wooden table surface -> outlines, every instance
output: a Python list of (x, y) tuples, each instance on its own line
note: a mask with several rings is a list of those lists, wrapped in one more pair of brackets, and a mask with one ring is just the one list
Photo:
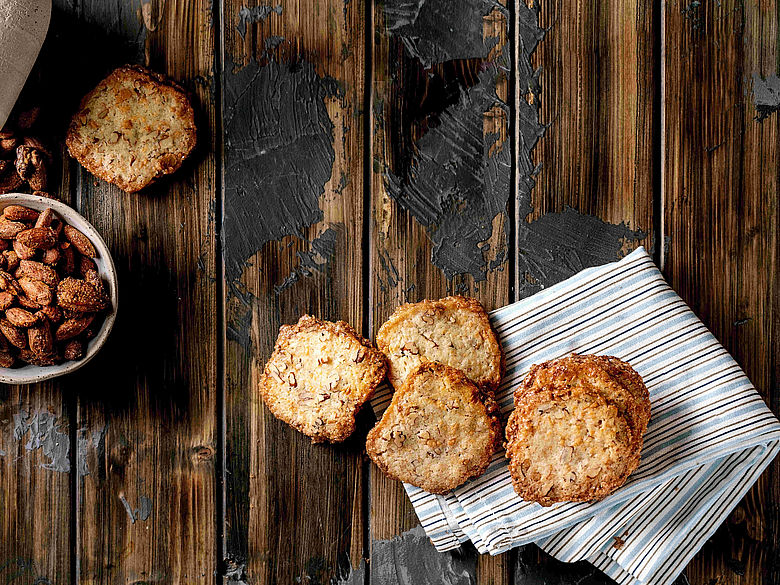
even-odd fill
[[(356, 435), (341, 446), (316, 445), (272, 417), (258, 398), (256, 382), (281, 326), (305, 313), (347, 321), (370, 336), (399, 303), (454, 293), (475, 295), (490, 309), (524, 298), (589, 266), (613, 261), (640, 245), (650, 250), (669, 281), (739, 362), (775, 414), (780, 409), (779, 130), (778, 0), (622, 1), (502, 3), (486, 0), (278, 0), (263, 6), (235, 0), (54, 0), (53, 25), (25, 95), (42, 105), (51, 143), (62, 156), (55, 190), (97, 226), (112, 250), (120, 278), (120, 310), (109, 343), (95, 360), (75, 375), (33, 386), (0, 387), (0, 582), (16, 584), (216, 583), (231, 584), (519, 584), (608, 582), (587, 564), (562, 565), (529, 546), (496, 557), (480, 556), (468, 546), (455, 553), (437, 554), (424, 536), (400, 484), (383, 477), (362, 453), (372, 414), (363, 412)], [(126, 62), (144, 63), (179, 80), (194, 96), (200, 125), (199, 150), (180, 172), (140, 195), (128, 195), (86, 173), (61, 150), (64, 128), (80, 97), (112, 68)], [(780, 582), (780, 466), (775, 462), (685, 571), (691, 584), (775, 584)]]

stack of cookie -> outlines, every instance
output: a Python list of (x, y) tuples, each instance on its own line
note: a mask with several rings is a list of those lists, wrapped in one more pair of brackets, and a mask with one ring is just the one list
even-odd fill
[(455, 296), (437, 300), (403, 305), (383, 324), (377, 335), (377, 346), (388, 358), (388, 377), (395, 390), (391, 403), (380, 421), (368, 435), (366, 449), (369, 456), (385, 474), (433, 493), (447, 493), (467, 480), (483, 474), (501, 441), (501, 425), (494, 393), (503, 375), (503, 356), (500, 345), (483, 308), (476, 299)]
[(650, 405), (648, 391), (638, 373), (628, 364), (613, 356), (573, 355), (533, 366), (515, 395), (515, 409), (510, 416), (506, 430), (506, 452), (515, 491), (525, 500), (534, 501), (546, 506), (559, 502), (593, 501), (603, 498), (622, 485), (639, 464), (643, 438), (650, 416)]

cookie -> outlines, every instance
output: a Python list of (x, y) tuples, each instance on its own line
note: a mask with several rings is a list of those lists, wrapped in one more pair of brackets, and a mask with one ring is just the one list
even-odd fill
[(379, 422), (368, 434), (366, 448), (368, 455), (387, 476), (412, 484), (431, 493), (445, 494), (468, 480), (484, 473), (501, 439), (501, 426), (498, 416), (498, 408), (491, 391), (480, 389), (459, 370), (438, 363), (430, 362), (421, 365), (407, 377), (403, 385), (395, 392), (390, 405)]
[(171, 80), (140, 66), (126, 65), (115, 70), (82, 99), (79, 109), (72, 119), (67, 133), (66, 142), (70, 154), (91, 173), (129, 193), (139, 191), (161, 176), (175, 172), (196, 146), (196, 129), (194, 111), (183, 89)]
[[(572, 355), (538, 364), (533, 366), (525, 378), (522, 385), (515, 393), (515, 400), (529, 389), (534, 387), (555, 385), (560, 387), (583, 386), (595, 389), (602, 393), (606, 399), (615, 403), (621, 415), (626, 417), (632, 429), (635, 441), (640, 444), (649, 420), (649, 399), (638, 398), (622, 384), (622, 378), (615, 377), (610, 372), (616, 368), (605, 357), (594, 355), (584, 355), (572, 354)], [(625, 362), (619, 362), (626, 366)]]
[(388, 379), (395, 388), (399, 388), (410, 373), (423, 363), (438, 362), (461, 370), (477, 385), (495, 390), (500, 383), (503, 371), (503, 353), (484, 309), (476, 299), (459, 296), (452, 296), (433, 301), (429, 300), (400, 306), (382, 326), (377, 334), (377, 346), (387, 356), (389, 364)]
[(519, 398), (507, 424), (505, 445), (514, 489), (525, 501), (535, 501), (546, 507), (558, 502), (583, 502), (601, 499), (622, 485), (638, 463), (638, 457), (634, 457), (635, 444), (632, 430), (626, 418), (620, 415), (617, 406), (600, 392), (592, 388), (574, 385), (569, 387), (539, 386), (531, 388)]
[(320, 320), (305, 314), (295, 325), (282, 325), (274, 350), (265, 367), (259, 386), (263, 401), (274, 415), (317, 442), (341, 442), (355, 431), (355, 415), (385, 377), (386, 365), (384, 356), (343, 321), (334, 323)]

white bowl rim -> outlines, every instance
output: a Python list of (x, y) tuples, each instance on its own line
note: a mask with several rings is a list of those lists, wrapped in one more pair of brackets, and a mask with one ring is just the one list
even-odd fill
[(39, 366), (29, 365), (13, 368), (0, 368), (0, 383), (11, 384), (28, 384), (40, 382), (74, 372), (88, 363), (104, 345), (114, 325), (118, 308), (118, 277), (113, 260), (107, 245), (95, 227), (73, 208), (58, 200), (31, 194), (17, 193), (0, 194), (0, 211), (12, 204), (28, 205), (38, 211), (50, 207), (68, 224), (73, 225), (72, 218), (77, 218), (79, 225), (74, 226), (85, 234), (97, 249), (99, 256), (95, 261), (101, 274), (108, 282), (109, 294), (111, 302), (111, 312), (106, 315), (100, 331), (87, 345), (86, 354), (81, 359), (50, 366)]

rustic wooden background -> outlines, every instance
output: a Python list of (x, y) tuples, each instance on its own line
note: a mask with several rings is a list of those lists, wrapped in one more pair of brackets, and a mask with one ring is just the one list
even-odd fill
[[(777, 0), (621, 1), (585, 2), (462, 0), (278, 0), (266, 5), (236, 0), (56, 0), (50, 35), (23, 97), (43, 105), (48, 138), (56, 148), (79, 97), (117, 64), (141, 62), (182, 82), (195, 98), (201, 131), (198, 152), (180, 173), (140, 195), (129, 196), (89, 175), (62, 154), (60, 193), (104, 234), (119, 270), (121, 307), (113, 336), (101, 355), (76, 375), (40, 385), (0, 388), (0, 582), (18, 584), (111, 583), (338, 584), (483, 584), (600, 583), (608, 580), (586, 564), (562, 565), (529, 546), (492, 559), (467, 548), (453, 554), (434, 553), (399, 485), (376, 472), (361, 451), (373, 415), (362, 413), (358, 434), (341, 446), (315, 446), (268, 414), (253, 388), (280, 326), (308, 311), (327, 319), (344, 318), (370, 336), (398, 303), (456, 292), (475, 295), (490, 309), (523, 298), (588, 266), (615, 260), (640, 244), (651, 250), (668, 279), (741, 364), (776, 414), (780, 409), (779, 122), (780, 94)], [(780, 582), (780, 464), (775, 463), (692, 562), (681, 584), (775, 584)]]

